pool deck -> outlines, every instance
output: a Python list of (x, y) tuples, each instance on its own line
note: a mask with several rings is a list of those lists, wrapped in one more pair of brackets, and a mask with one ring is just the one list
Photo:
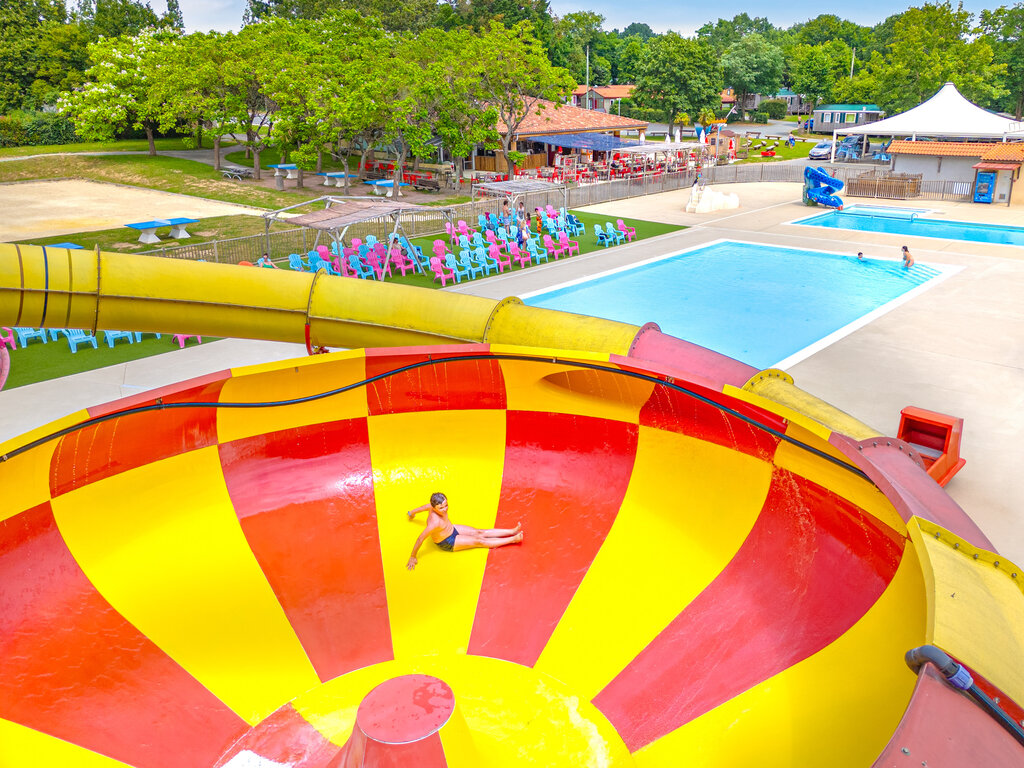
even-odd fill
[[(685, 225), (690, 229), (450, 289), (495, 298), (541, 291), (563, 283), (721, 239), (729, 239), (849, 254), (862, 250), (867, 257), (899, 260), (899, 246), (907, 244), (918, 262), (962, 266), (956, 274), (788, 369), (797, 385), (886, 434), (895, 435), (902, 407), (913, 405), (965, 418), (962, 451), (967, 466), (946, 486), (949, 493), (982, 528), (1003, 555), (1024, 567), (1024, 487), (1018, 467), (1024, 434), (1024, 248), (875, 233), (804, 227), (787, 223), (815, 212), (799, 203), (800, 184), (785, 183), (716, 185), (715, 189), (739, 194), (740, 209), (706, 214), (684, 213), (689, 189), (593, 206), (586, 211)], [(302, 345), (237, 340), (225, 340), (52, 381), (0, 393), (0, 440), (8, 439), (79, 409), (216, 370), (306, 354)], [(929, 201), (925, 203), (853, 199), (847, 201), (883, 206), (931, 208), (948, 219), (1024, 226), (1024, 208)]]

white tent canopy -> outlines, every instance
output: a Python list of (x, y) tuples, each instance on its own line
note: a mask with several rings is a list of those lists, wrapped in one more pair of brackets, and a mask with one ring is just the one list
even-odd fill
[(1011, 120), (979, 107), (962, 96), (952, 82), (947, 82), (931, 99), (907, 111), (879, 121), (849, 128), (839, 129), (834, 133), (848, 135), (903, 136), (915, 138), (919, 136), (940, 137), (992, 138), (1004, 139), (1006, 134), (1017, 129), (1019, 125)]

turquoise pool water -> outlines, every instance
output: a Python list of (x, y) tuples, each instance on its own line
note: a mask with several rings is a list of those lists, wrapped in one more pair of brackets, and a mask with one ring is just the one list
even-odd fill
[(656, 322), (664, 332), (713, 349), (761, 369), (778, 365), (876, 311), (880, 311), (942, 274), (938, 269), (919, 263), (907, 271), (898, 263), (794, 249), (727, 241), (709, 245), (523, 298), (530, 305), (604, 317), (633, 324)]
[(917, 209), (905, 209), (862, 206), (857, 205), (838, 211), (832, 211), (794, 222), (798, 225), (938, 238), (975, 242), (1024, 246), (1024, 228), (1019, 227), (982, 224), (970, 222), (929, 218), (928, 212)]

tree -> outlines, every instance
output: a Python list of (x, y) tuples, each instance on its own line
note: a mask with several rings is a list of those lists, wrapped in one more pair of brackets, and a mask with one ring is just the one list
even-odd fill
[(981, 11), (981, 30), (985, 35), (984, 39), (993, 48), (995, 61), (1006, 68), (1003, 83), (1007, 90), (1007, 94), (998, 104), (1013, 113), (1018, 121), (1024, 116), (1024, 5), (1018, 3), (1008, 8), (1004, 6), (993, 11), (985, 10)]
[(794, 26), (795, 36), (795, 43), (812, 46), (823, 45), (833, 41), (840, 41), (846, 44), (849, 48), (863, 51), (866, 57), (873, 42), (873, 34), (871, 28), (859, 25), (832, 14), (821, 14), (803, 24)]
[(758, 17), (752, 18), (745, 12), (734, 16), (732, 20), (718, 19), (713, 25), (710, 21), (698, 29), (696, 33), (697, 37), (707, 42), (711, 47), (716, 55), (721, 55), (732, 45), (748, 34), (756, 33), (766, 37), (771, 36), (776, 29), (766, 18)]
[(93, 140), (108, 140), (129, 127), (145, 130), (149, 145), (149, 155), (156, 155), (154, 132), (158, 126), (160, 110), (151, 93), (150, 71), (154, 63), (161, 60), (161, 49), (174, 37), (148, 29), (137, 36), (102, 39), (88, 47), (93, 64), (86, 73), (88, 80), (81, 88), (62, 96), (59, 106), (75, 123), (77, 133), (83, 138)]
[(161, 26), (181, 32), (184, 32), (184, 23), (182, 13), (180, 7), (179, 0), (167, 0), (167, 6), (165, 14), (161, 18)]
[(145, 30), (159, 26), (159, 20), (149, 4), (132, 0), (96, 0), (95, 7), (92, 17), (91, 30), (93, 38), (103, 37), (110, 38), (122, 36), (135, 37)]
[[(611, 63), (608, 57), (603, 55), (613, 48), (614, 44), (606, 42), (602, 27), (605, 17), (592, 12), (582, 11), (567, 14), (563, 17), (555, 20), (554, 31), (555, 40), (550, 52), (551, 61), (554, 65), (567, 70), (578, 83), (607, 84), (611, 81)], [(588, 71), (588, 50), (589, 52), (589, 74)]]
[(970, 14), (959, 6), (954, 10), (948, 1), (936, 4), (926, 3), (921, 8), (911, 8), (891, 20), (891, 32), (884, 57), (880, 52), (873, 52), (864, 78), (873, 84), (876, 103), (888, 112), (901, 112), (919, 104), (936, 93), (946, 81), (952, 81), (967, 99), (983, 105), (991, 104), (1007, 92), (1001, 84), (1007, 66), (995, 62), (992, 47), (984, 37), (974, 37)]
[(642, 23), (634, 22), (629, 25), (620, 33), (620, 37), (624, 39), (633, 36), (639, 37), (641, 41), (645, 42), (650, 39), (656, 36), (656, 34), (647, 23)]
[(38, 48), (43, 37), (56, 26), (63, 25), (67, 17), (62, 0), (3, 0), (0, 4), (0, 113), (32, 105), (30, 96), (32, 85), (37, 78), (39, 63)]
[(622, 84), (635, 83), (640, 64), (643, 58), (646, 46), (642, 38), (638, 36), (630, 36), (624, 40), (620, 49), (618, 65), (615, 75), (615, 82)]
[(833, 93), (836, 86), (847, 74), (852, 51), (841, 40), (834, 40), (822, 45), (798, 45), (792, 48), (789, 55), (789, 71), (791, 88), (809, 102), (812, 109), (820, 103), (833, 99)]
[(736, 92), (741, 118), (745, 113), (745, 101), (749, 94), (775, 95), (782, 84), (783, 60), (781, 50), (766, 41), (761, 34), (751, 33), (729, 47), (721, 62), (725, 83)]
[(702, 40), (685, 39), (676, 33), (671, 32), (648, 41), (638, 72), (633, 98), (640, 106), (659, 110), (672, 127), (680, 114), (697, 115), (703, 109), (717, 108), (721, 99), (722, 79), (709, 44)]
[[(564, 70), (551, 65), (539, 41), (533, 36), (531, 24), (523, 22), (509, 29), (493, 22), (481, 38), (480, 43), (483, 49), (491, 52), (480, 72), (482, 92), (488, 103), (496, 109), (499, 124), (498, 129), (502, 134), (502, 147), (507, 159), (519, 127), (530, 114), (540, 114), (545, 108), (555, 108), (564, 101), (574, 84), (571, 75)], [(513, 163), (508, 159), (508, 173), (513, 173)], [(546, 102), (556, 102), (549, 106)]]

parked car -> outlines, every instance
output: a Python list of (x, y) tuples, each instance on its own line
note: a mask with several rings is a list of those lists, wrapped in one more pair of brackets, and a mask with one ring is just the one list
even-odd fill
[(825, 140), (818, 143), (809, 151), (808, 158), (813, 160), (826, 159), (830, 159), (832, 154), (833, 141), (829, 140)]

